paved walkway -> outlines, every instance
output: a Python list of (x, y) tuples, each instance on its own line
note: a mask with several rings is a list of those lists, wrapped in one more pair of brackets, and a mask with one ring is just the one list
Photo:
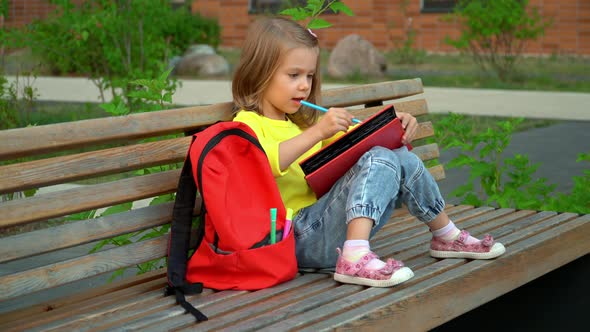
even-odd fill
[[(590, 120), (590, 93), (530, 91), (475, 89), (425, 87), (425, 96), (428, 102), (430, 112), (453, 112), (463, 114), (494, 116), (522, 116), (532, 118), (540, 118), (570, 120)], [(90, 102), (99, 102), (99, 91), (90, 80), (84, 78), (38, 77), (33, 83), (39, 94), (38, 100), (57, 101)], [(231, 82), (220, 80), (181, 80), (182, 85), (173, 96), (173, 103), (180, 105), (195, 105), (208, 104), (227, 101), (231, 100)], [(324, 88), (332, 88), (345, 86), (341, 84), (324, 84)], [(111, 97), (107, 92), (106, 98)], [(9, 76), (9, 80), (15, 79)]]

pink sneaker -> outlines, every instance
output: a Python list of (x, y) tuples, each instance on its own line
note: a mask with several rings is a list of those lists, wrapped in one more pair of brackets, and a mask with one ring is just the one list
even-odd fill
[(484, 237), (479, 243), (468, 245), (464, 243), (469, 237), (469, 233), (463, 229), (456, 240), (449, 242), (447, 242), (435, 237), (431, 239), (430, 254), (431, 256), (437, 258), (456, 258), (479, 259), (490, 259), (495, 258), (501, 255), (505, 252), (505, 247), (500, 243), (495, 243), (491, 235), (487, 234)]
[(375, 253), (370, 252), (361, 257), (358, 262), (354, 263), (347, 260), (342, 256), (340, 248), (337, 249), (339, 255), (334, 276), (334, 280), (343, 283), (347, 283), (375, 287), (390, 287), (401, 283), (413, 277), (414, 275), (411, 269), (404, 266), (403, 262), (392, 259), (388, 259), (385, 267), (378, 270), (373, 270), (365, 269), (365, 266), (374, 258), (379, 258)]

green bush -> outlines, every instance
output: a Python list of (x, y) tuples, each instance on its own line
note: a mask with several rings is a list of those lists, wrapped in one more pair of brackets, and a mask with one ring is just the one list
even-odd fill
[(38, 92), (33, 86), (35, 77), (28, 74), (23, 76), (17, 75), (14, 81), (9, 84), (8, 80), (4, 76), (0, 75), (0, 130), (9, 129), (26, 126), (31, 124), (31, 116), (33, 109), (34, 102), (38, 96)]
[[(172, 56), (182, 54), (192, 43), (206, 43), (216, 47), (219, 43), (220, 28), (216, 22), (190, 13), (186, 8), (173, 11), (168, 0), (87, 0), (75, 7), (70, 0), (52, 0), (58, 8), (49, 19), (35, 22), (18, 31), (11, 33), (11, 47), (30, 47), (34, 54), (41, 56), (58, 73), (73, 73), (90, 77), (103, 93), (105, 89), (110, 89), (114, 96), (127, 96), (133, 87), (127, 84), (130, 79), (155, 78), (166, 69), (169, 60)], [(127, 100), (129, 107), (133, 108), (133, 104)]]
[(495, 72), (502, 81), (506, 81), (517, 78), (516, 63), (522, 55), (526, 43), (544, 34), (545, 28), (551, 24), (539, 15), (537, 8), (527, 9), (529, 0), (460, 0), (453, 13), (445, 19), (458, 21), (461, 27), (461, 35), (456, 39), (446, 38), (446, 42), (461, 51), (470, 53), (482, 70)]
[[(512, 134), (523, 119), (511, 119), (507, 121), (499, 121), (482, 132), (474, 130), (474, 122), (463, 115), (450, 113), (447, 117), (437, 122), (435, 126), (436, 140), (444, 150), (454, 147), (460, 148), (461, 153), (447, 164), (448, 168), (465, 167), (469, 170), (469, 180), (453, 191), (452, 195), (462, 198), (462, 203), (480, 206), (485, 204), (505, 208), (544, 210), (590, 214), (590, 170), (585, 170), (583, 176), (573, 177), (574, 185), (570, 193), (554, 193), (555, 185), (547, 184), (545, 178), (534, 179), (534, 174), (540, 164), (530, 164), (528, 156), (518, 154), (510, 158), (502, 158), (502, 153), (510, 143)], [(590, 162), (590, 152), (579, 154), (577, 162)], [(474, 185), (479, 183), (479, 189)]]
[[(468, 167), (470, 176), (468, 181), (454, 190), (452, 194), (457, 197), (462, 198), (464, 203), (479, 206), (486, 204), (505, 208), (509, 207), (525, 209), (526, 208), (539, 209), (542, 203), (548, 200), (549, 195), (556, 186), (546, 184), (546, 179), (542, 178), (533, 181), (533, 175), (539, 165), (535, 164), (531, 165), (527, 156), (518, 154), (511, 158), (503, 158), (501, 154), (511, 142), (511, 137), (516, 125), (523, 121), (523, 118), (497, 122), (494, 127), (478, 133), (474, 132), (472, 123), (466, 119), (464, 115), (451, 114), (436, 124), (436, 138), (441, 147), (446, 150), (452, 147), (457, 147), (461, 149), (459, 156), (450, 161), (447, 166), (451, 168), (458, 167)], [(478, 192), (475, 186), (477, 182), (480, 187)]]
[[(583, 214), (590, 214), (590, 167), (584, 171), (584, 176), (573, 176), (574, 186), (569, 194), (559, 193), (551, 198), (543, 207), (543, 209), (558, 211), (562, 211), (573, 212)], [(578, 155), (577, 162), (590, 162), (590, 152), (586, 153), (581, 153)]]

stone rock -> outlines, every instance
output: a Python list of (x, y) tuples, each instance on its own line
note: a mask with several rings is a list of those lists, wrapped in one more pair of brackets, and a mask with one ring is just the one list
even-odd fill
[(184, 55), (184, 56), (193, 55), (204, 55), (209, 54), (207, 55), (212, 55), (216, 54), (214, 48), (209, 45), (205, 44), (198, 44), (194, 45), (191, 45), (187, 50)]
[(194, 77), (197, 76), (202, 77), (221, 76), (228, 75), (230, 71), (229, 63), (221, 56), (216, 54), (191, 54), (183, 57), (174, 70), (176, 75), (181, 76), (190, 76)]
[(370, 76), (380, 76), (384, 74), (387, 68), (385, 57), (367, 40), (356, 34), (352, 34), (341, 39), (331, 53), (328, 64), (328, 73), (335, 78), (343, 78), (358, 73)]

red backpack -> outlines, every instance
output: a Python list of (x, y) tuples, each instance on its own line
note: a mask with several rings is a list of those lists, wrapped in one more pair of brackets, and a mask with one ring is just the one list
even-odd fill
[[(199, 293), (204, 287), (220, 290), (255, 290), (269, 287), (293, 279), (297, 272), (293, 231), (282, 241), (282, 232), (285, 222), (286, 212), (266, 155), (251, 128), (241, 122), (220, 122), (194, 135), (181, 173), (173, 211), (168, 252), (168, 283), (167, 294), (176, 294), (176, 301), (200, 321), (208, 319), (185, 300), (184, 294)], [(189, 259), (188, 255), (191, 239), (191, 228), (197, 188), (203, 201), (201, 207), (201, 217), (196, 234), (196, 250)], [(271, 244), (271, 208), (276, 208), (276, 244)]]

